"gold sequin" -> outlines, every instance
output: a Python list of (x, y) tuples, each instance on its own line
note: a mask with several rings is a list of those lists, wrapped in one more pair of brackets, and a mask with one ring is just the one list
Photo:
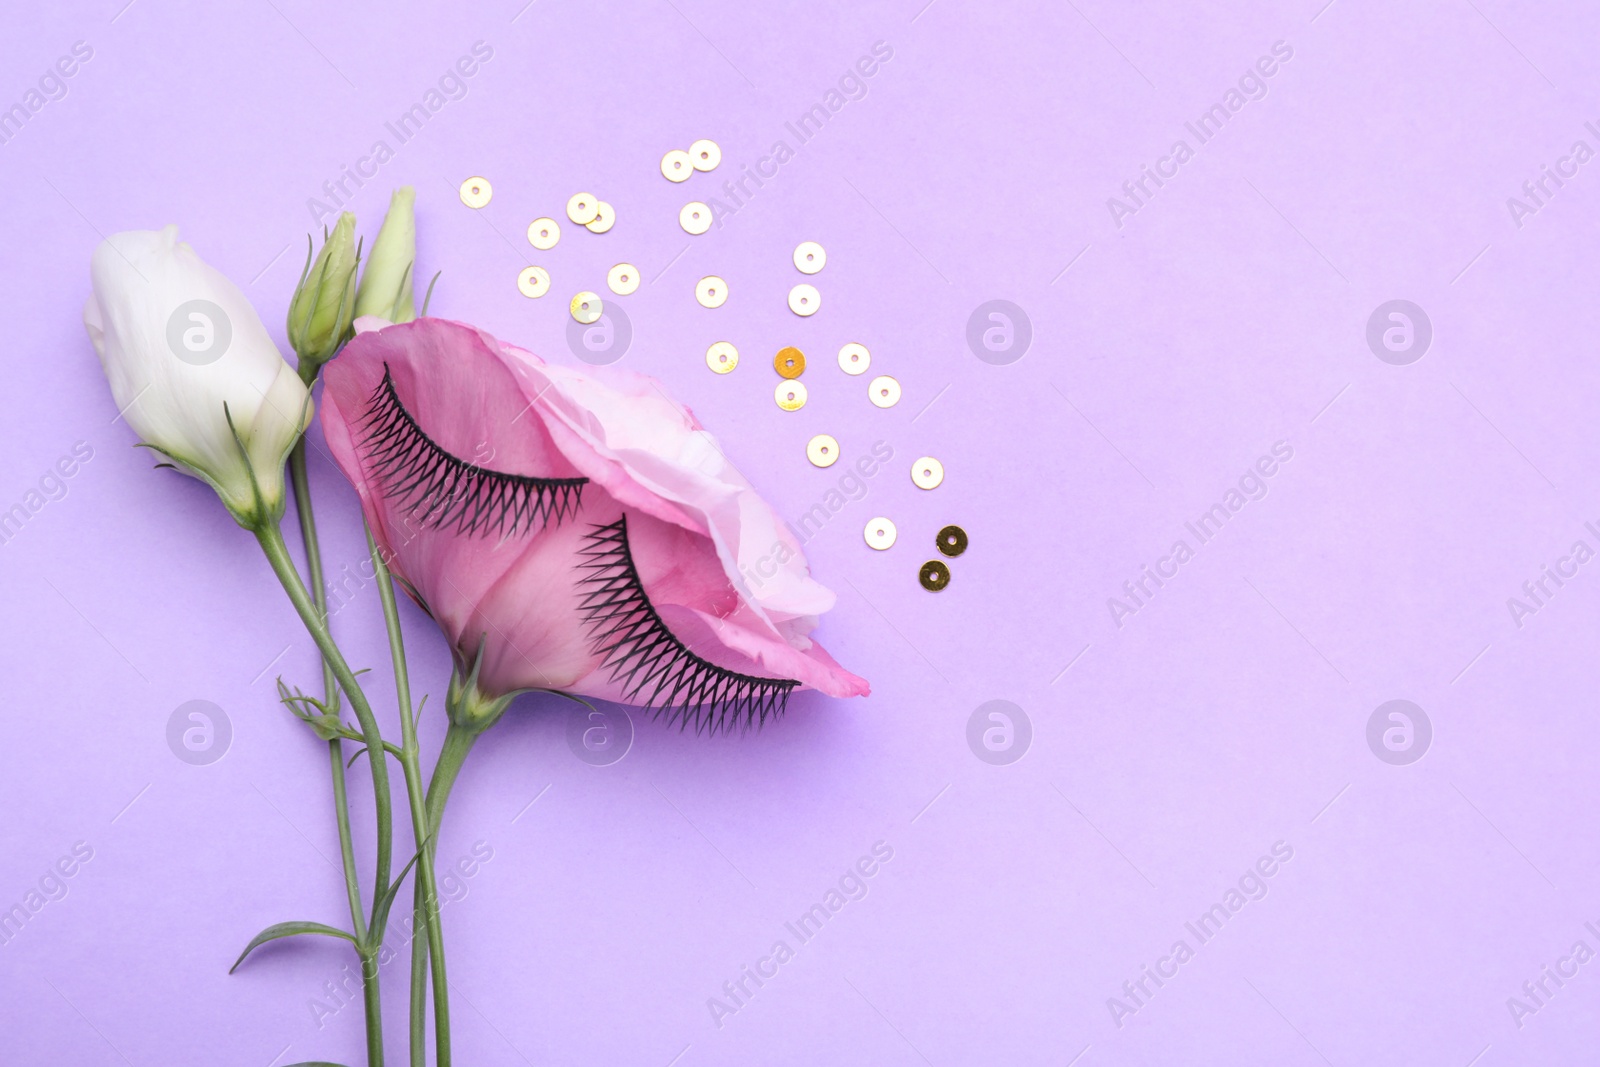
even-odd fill
[(901, 389), (897, 380), (893, 376), (883, 375), (874, 378), (869, 385), (869, 398), (874, 405), (883, 408), (893, 407), (901, 397)]
[(618, 295), (629, 295), (635, 292), (639, 285), (639, 272), (637, 267), (630, 263), (623, 262), (615, 265), (608, 271), (607, 280), (608, 286), (612, 292)]
[(697, 301), (704, 307), (714, 309), (722, 306), (728, 297), (727, 283), (719, 276), (712, 275), (701, 278), (696, 286), (695, 293)]
[(600, 297), (592, 291), (582, 291), (573, 297), (569, 305), (571, 314), (574, 320), (587, 325), (599, 320), (602, 314), (603, 306)]
[(717, 143), (708, 139), (700, 139), (691, 144), (688, 152), (695, 170), (706, 172), (713, 170), (719, 165), (722, 157), (721, 151)]
[(839, 457), (839, 445), (835, 438), (827, 434), (818, 434), (811, 439), (807, 447), (807, 456), (811, 463), (820, 468), (825, 468), (834, 464)]
[(592, 193), (580, 192), (572, 196), (567, 203), (566, 208), (567, 217), (577, 225), (586, 225), (595, 218), (598, 210), (599, 200)]
[(712, 215), (710, 207), (703, 202), (696, 201), (686, 204), (680, 211), (679, 218), (680, 226), (688, 233), (692, 235), (701, 235), (709, 230), (712, 220)]
[(944, 475), (944, 469), (941, 462), (932, 457), (924, 456), (914, 462), (911, 469), (911, 476), (914, 483), (921, 489), (930, 490), (939, 486), (942, 482)]
[(460, 199), (468, 208), (480, 209), (488, 204), (492, 197), (492, 188), (490, 183), (487, 179), (480, 176), (475, 176), (467, 179), (460, 185)]
[(947, 525), (940, 530), (937, 536), (936, 543), (940, 552), (947, 557), (956, 557), (962, 554), (968, 547), (968, 535), (961, 527), (954, 525)]
[(706, 363), (711, 370), (719, 374), (726, 374), (735, 369), (739, 360), (739, 355), (735, 346), (729, 342), (719, 341), (709, 347), (706, 354)]
[(813, 241), (806, 241), (797, 246), (793, 254), (793, 262), (797, 269), (808, 275), (814, 275), (822, 270), (826, 261), (826, 253), (821, 245)]
[(666, 153), (662, 158), (660, 166), (661, 172), (668, 180), (678, 183), (687, 180), (692, 174), (694, 170), (689, 153), (679, 149), (675, 149)]
[(820, 307), (820, 294), (814, 286), (806, 283), (802, 283), (793, 287), (788, 295), (788, 304), (791, 311), (800, 316), (807, 317), (815, 313)]
[(848, 343), (841, 348), (838, 355), (838, 362), (841, 369), (846, 373), (852, 375), (858, 375), (864, 373), (870, 365), (870, 353), (866, 347), (858, 343)]
[(774, 359), (775, 370), (785, 379), (794, 379), (799, 377), (803, 374), (806, 364), (805, 357), (802, 351), (797, 348), (790, 346), (779, 350)]
[(877, 517), (869, 520), (864, 529), (864, 537), (868, 545), (872, 548), (880, 551), (887, 550), (895, 543), (897, 536), (897, 530), (894, 523), (886, 517)]
[(608, 232), (613, 227), (616, 218), (614, 208), (608, 202), (598, 201), (596, 205), (596, 213), (594, 218), (585, 224), (585, 228), (591, 232), (601, 234)]
[(774, 393), (775, 401), (780, 408), (786, 411), (797, 411), (805, 405), (807, 398), (807, 391), (805, 385), (797, 380), (785, 380), (779, 382)]
[(550, 276), (544, 268), (537, 266), (528, 266), (519, 273), (517, 284), (520, 291), (524, 296), (531, 298), (539, 298), (546, 294), (550, 287)]
[(527, 233), (528, 241), (536, 248), (542, 250), (548, 250), (556, 246), (560, 238), (560, 227), (556, 221), (547, 217), (541, 217), (530, 223)]
[(924, 589), (931, 591), (940, 591), (947, 587), (950, 581), (951, 573), (949, 567), (940, 560), (930, 560), (923, 564), (919, 573), (919, 580)]

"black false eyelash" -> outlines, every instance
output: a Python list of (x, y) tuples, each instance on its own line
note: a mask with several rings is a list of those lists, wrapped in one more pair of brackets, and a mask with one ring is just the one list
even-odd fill
[(453, 456), (430, 438), (400, 402), (387, 363), (384, 378), (375, 391), (363, 418), (368, 461), (386, 495), (399, 501), (411, 516), (432, 529), (453, 528), (458, 534), (496, 534), (505, 538), (560, 522), (578, 511), (586, 478), (544, 478), (493, 471)]
[(741, 674), (716, 665), (694, 654), (668, 629), (646, 596), (629, 550), (625, 515), (613, 524), (593, 527), (581, 552), (587, 561), (579, 566), (590, 573), (580, 580), (580, 612), (613, 681), (621, 680), (628, 701), (645, 695), (644, 704), (683, 729), (692, 721), (698, 734), (703, 730), (712, 734), (738, 726), (763, 725), (767, 717), (782, 714), (789, 694), (800, 682)]

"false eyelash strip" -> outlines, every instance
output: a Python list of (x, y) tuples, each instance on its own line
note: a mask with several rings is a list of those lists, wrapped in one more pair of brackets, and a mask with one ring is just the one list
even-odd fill
[(497, 472), (457, 458), (430, 439), (400, 402), (387, 363), (384, 378), (374, 392), (363, 420), (367, 460), (384, 492), (423, 525), (436, 529), (453, 528), (458, 534), (497, 534), (505, 538), (560, 522), (578, 511), (586, 478), (543, 478)]
[(684, 729), (692, 719), (698, 734), (703, 730), (713, 734), (738, 724), (747, 727), (783, 713), (789, 693), (801, 684), (797, 681), (744, 675), (713, 664), (692, 653), (666, 626), (646, 595), (630, 554), (625, 516), (612, 524), (592, 528), (580, 553), (588, 561), (578, 566), (590, 573), (580, 580), (580, 610), (604, 667), (610, 669), (612, 681), (621, 681), (626, 699), (633, 701), (644, 695), (644, 704)]

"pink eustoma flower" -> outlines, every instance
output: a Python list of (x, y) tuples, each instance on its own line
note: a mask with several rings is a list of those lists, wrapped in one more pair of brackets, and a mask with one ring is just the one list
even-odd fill
[(367, 521), (396, 578), (439, 624), (463, 676), (476, 666), (478, 690), (493, 697), (532, 687), (651, 707), (701, 729), (765, 720), (799, 687), (839, 697), (867, 694), (867, 682), (842, 668), (808, 635), (835, 596), (811, 578), (796, 538), (723, 455), (715, 439), (652, 379), (619, 373), (604, 381), (506, 344), (469, 325), (426, 317), (400, 326), (361, 319), (357, 335), (324, 370), (323, 428), (334, 457), (358, 492)]

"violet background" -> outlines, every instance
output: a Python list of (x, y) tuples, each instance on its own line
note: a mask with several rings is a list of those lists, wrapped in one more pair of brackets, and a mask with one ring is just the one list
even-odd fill
[[(1592, 561), (1518, 628), (1505, 602), (1600, 520), (1595, 462), (1597, 161), (1518, 228), (1505, 203), (1600, 120), (1591, 53), (1600, 9), (1502, 0), (1171, 4), (776, 3), (329, 5), (283, 0), (220, 5), (116, 1), (12, 7), (0, 45), (0, 102), (10, 104), (79, 39), (95, 55), (0, 153), (6, 377), (0, 510), (15, 504), (79, 440), (95, 457), (0, 550), (7, 713), (0, 751), (0, 906), (17, 900), (78, 840), (95, 856), (0, 953), (5, 1063), (257, 1065), (361, 1058), (358, 1006), (317, 1025), (309, 1004), (350, 957), (335, 943), (301, 939), (225, 973), (242, 944), (270, 922), (343, 914), (324, 748), (274, 703), (272, 676), (316, 685), (313, 650), (253, 546), (199, 483), (154, 470), (114, 408), (79, 320), (91, 250), (105, 233), (177, 222), (200, 253), (242, 285), (278, 338), (311, 220), (305, 202), (382, 137), (397, 153), (351, 202), (370, 241), (393, 185), (417, 185), (422, 272), (443, 271), (433, 309), (565, 361), (566, 298), (629, 259), (652, 281), (623, 303), (635, 337), (620, 366), (654, 375), (694, 409), (785, 517), (797, 518), (839, 480), (803, 456), (812, 433), (834, 433), (851, 458), (883, 439), (896, 458), (806, 546), (815, 574), (840, 595), (817, 636), (875, 689), (868, 700), (795, 699), (785, 719), (750, 737), (700, 740), (645, 720), (623, 761), (598, 769), (573, 758), (560, 703), (524, 699), (474, 752), (440, 841), (440, 861), (494, 849), (447, 914), (458, 1060), (466, 1064), (1572, 1064), (1591, 1056), (1600, 1007), (1600, 962), (1590, 962), (1519, 1029), (1505, 1003), (1600, 922), (1595, 826), (1597, 567)], [(721, 229), (689, 239), (675, 213), (753, 164), (879, 40), (894, 58)], [(1119, 230), (1105, 202), (1156, 158), (1280, 39), (1295, 51), (1254, 101)], [(1121, 629), (1105, 604), (1279, 440), (1295, 457)], [(1119, 1029), (1106, 1005), (1278, 840), (1295, 854), (1253, 901)], [(1394, 297), (1423, 306), (1435, 337), (1419, 363), (1391, 367), (1365, 345), (1368, 314)], [(1025, 308), (1036, 336), (1014, 365), (980, 363), (964, 340), (969, 313), (994, 297)], [(1368, 715), (1396, 697), (1424, 707), (1435, 737), (1419, 763), (1390, 767), (1367, 749)], [(1024, 707), (1035, 736), (1019, 763), (991, 767), (967, 748), (967, 717), (991, 698)], [(219, 763), (191, 767), (167, 748), (167, 718), (191, 698), (224, 707), (235, 736)], [(320, 453), (312, 462), (326, 554), (334, 571), (363, 557), (354, 495)], [(584, 189), (616, 204), (617, 227), (536, 253), (522, 231)], [(880, 839), (895, 856), (808, 945), (784, 930)], [(407, 145), (384, 130), (480, 40), (494, 56)], [(370, 584), (334, 621), (342, 643), (387, 699), (382, 628)], [(429, 745), (437, 745), (447, 656), (419, 612), (405, 616)], [(782, 937), (798, 954), (719, 1030), (706, 1002)], [(785, 310), (795, 243), (826, 246), (822, 312), (803, 321)], [(897, 408), (876, 410), (832, 354), (855, 339), (905, 388)], [(774, 407), (769, 354), (786, 343), (808, 352), (810, 404), (794, 415)], [(972, 535), (943, 594), (922, 591), (916, 571), (947, 521)], [(723, 167), (674, 186), (657, 173), (661, 154), (702, 136), (721, 143)], [(388, 970), (390, 1056), (403, 1056), (405, 964)], [(705, 370), (705, 346), (735, 341), (745, 362), (726, 378)], [(724, 275), (733, 297), (717, 312), (694, 303), (695, 279)], [(514, 280), (528, 262), (551, 269), (552, 294), (527, 301)], [(860, 532), (879, 513), (899, 523), (899, 544), (873, 553)], [(907, 469), (923, 453), (945, 462), (944, 485), (918, 491)], [(474, 213), (455, 194), (469, 174), (491, 179), (494, 202)], [(358, 835), (371, 810), (356, 768)]]

